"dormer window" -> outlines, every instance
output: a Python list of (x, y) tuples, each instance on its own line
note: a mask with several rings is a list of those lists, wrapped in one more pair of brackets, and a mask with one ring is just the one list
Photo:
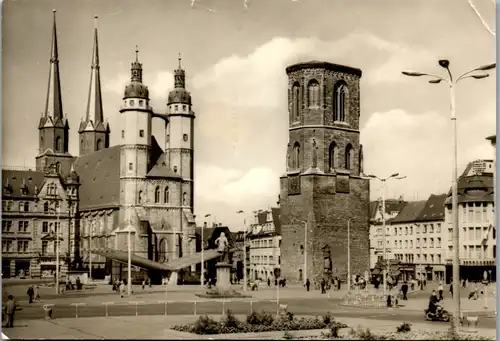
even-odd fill
[(133, 106), (135, 105), (135, 101), (134, 100), (130, 100), (130, 105)]

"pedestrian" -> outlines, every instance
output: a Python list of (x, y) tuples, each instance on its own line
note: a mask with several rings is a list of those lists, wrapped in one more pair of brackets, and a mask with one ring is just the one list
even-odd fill
[(401, 287), (402, 297), (403, 295), (402, 299), (404, 300), (407, 300), (408, 285), (406, 281), (404, 282), (403, 283)]
[(76, 280), (76, 288), (77, 290), (81, 290), (82, 288), (81, 282), (79, 277), (77, 277)]
[(146, 282), (144, 279), (142, 282), (142, 290), (144, 291), (145, 290), (145, 286)]
[(150, 278), (147, 279), (148, 283), (148, 285), (151, 289), (152, 287), (152, 283)]
[(9, 295), (7, 300), (4, 305), (3, 309), (6, 322), (6, 328), (12, 328), (14, 327), (14, 323), (15, 311), (17, 310), (21, 310), (21, 309), (16, 303), (14, 300), (12, 295)]
[(449, 291), (452, 298), (453, 298), (453, 282), (450, 282), (450, 286)]
[(321, 294), (322, 294), (326, 293), (325, 288), (325, 281), (323, 277), (320, 282), (321, 290)]
[(338, 285), (337, 290), (340, 291), (341, 287), (341, 281), (337, 276), (337, 283)]
[(27, 291), (27, 295), (29, 296), (29, 304), (33, 303), (34, 291), (33, 287), (31, 286), (30, 285)]
[(38, 301), (38, 303), (41, 299), (40, 294), (40, 289), (38, 285), (36, 285), (34, 289), (34, 301)]
[(440, 301), (443, 300), (443, 292), (444, 290), (442, 281), (441, 280), (438, 287), (439, 299)]
[(124, 296), (125, 289), (125, 285), (123, 281), (120, 283), (119, 290), (121, 298), (125, 297)]
[(309, 293), (310, 289), (310, 284), (311, 284), (309, 279), (307, 277), (306, 282), (306, 289)]
[(270, 278), (268, 278), (267, 283), (268, 283), (268, 287), (272, 286), (271, 285), (271, 281)]

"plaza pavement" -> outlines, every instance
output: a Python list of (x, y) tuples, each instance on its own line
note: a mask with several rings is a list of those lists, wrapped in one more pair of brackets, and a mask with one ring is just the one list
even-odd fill
[[(4, 329), (3, 333), (12, 339), (33, 339), (37, 338), (58, 339), (195, 339), (275, 339), (282, 337), (285, 332), (271, 332), (255, 334), (248, 333), (242, 334), (210, 335), (194, 335), (169, 329), (172, 325), (189, 323), (195, 321), (198, 317), (193, 315), (183, 316), (155, 316), (126, 316), (101, 318), (70, 318), (51, 320), (42, 320), (16, 321), (15, 327), (11, 329)], [(350, 328), (369, 328), (372, 333), (393, 332), (403, 322), (398, 320), (380, 320), (356, 318), (338, 317), (337, 321), (347, 324)], [(446, 323), (412, 323), (411, 331), (437, 331), (446, 332), (450, 325)], [(478, 328), (469, 332), (494, 339), (496, 335), (496, 329)], [(291, 333), (295, 335), (310, 336), (315, 335), (319, 336), (319, 332), (303, 331)], [(241, 320), (246, 316), (236, 316)]]

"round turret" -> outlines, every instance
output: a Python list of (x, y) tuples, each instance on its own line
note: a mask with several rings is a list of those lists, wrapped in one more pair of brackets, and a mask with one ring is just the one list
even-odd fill
[(143, 84), (143, 83), (135, 81), (132, 81), (125, 87), (123, 99), (134, 98), (147, 99), (145, 100), (149, 99), (149, 92), (148, 87)]
[(182, 88), (177, 88), (170, 91), (168, 98), (168, 105), (176, 103), (182, 104), (186, 104), (191, 105), (191, 96), (189, 92), (186, 89)]

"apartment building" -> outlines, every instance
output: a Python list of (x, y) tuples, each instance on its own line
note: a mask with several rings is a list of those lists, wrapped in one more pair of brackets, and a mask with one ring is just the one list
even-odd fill
[[(458, 208), (460, 248), (460, 260), (461, 278), (471, 281), (482, 280), (486, 270), (492, 280), (496, 280), (496, 232), (494, 198), (494, 162), (490, 160), (477, 160), (469, 164), (458, 181)], [(447, 233), (445, 241), (447, 251), (445, 255), (446, 265), (446, 275), (447, 279), (452, 277), (452, 253), (453, 249), (452, 240), (451, 191), (445, 203), (445, 226)]]
[(281, 257), (280, 249), (281, 245), (281, 228), (279, 216), (279, 208), (270, 208), (266, 210), (254, 211), (253, 221), (251, 225), (251, 232), (248, 237), (248, 243), (250, 247), (250, 260), (249, 279), (266, 281), (269, 279), (274, 283), (275, 274), (280, 271)]

